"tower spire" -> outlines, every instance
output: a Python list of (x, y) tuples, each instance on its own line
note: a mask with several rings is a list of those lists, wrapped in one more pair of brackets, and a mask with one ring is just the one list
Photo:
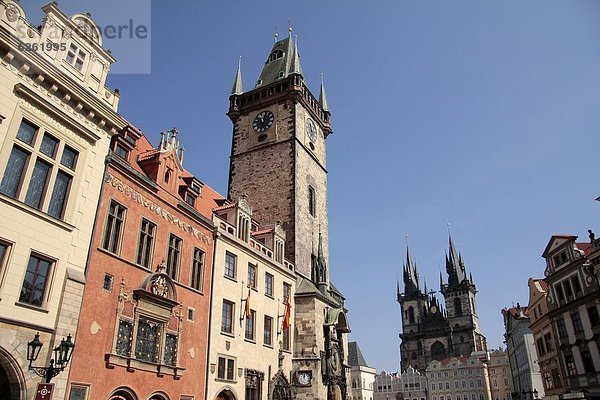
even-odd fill
[[(291, 60), (289, 74), (297, 74), (303, 76), (303, 72), (301, 67), (300, 65), (297, 40), (298, 39), (297, 34), (294, 39), (293, 48), (292, 58)], [(291, 40), (291, 29), (290, 31), (290, 42)]]
[(326, 112), (330, 112), (327, 100), (324, 84), (324, 80), (323, 73), (321, 73), (321, 82), (319, 98), (319, 102), (321, 105), (322, 109)]
[(416, 265), (413, 260), (408, 246), (407, 245), (406, 256), (406, 261), (403, 267), (404, 273), (404, 283), (405, 285), (404, 292), (406, 296), (411, 296), (420, 293), (418, 273), (417, 270)]
[(234, 82), (232, 88), (231, 95), (241, 95), (243, 92), (242, 78), (241, 69), (241, 57), (240, 55), (238, 62), (238, 66)]

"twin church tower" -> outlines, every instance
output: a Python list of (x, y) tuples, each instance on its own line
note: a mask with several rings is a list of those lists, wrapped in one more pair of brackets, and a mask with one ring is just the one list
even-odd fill
[(417, 267), (408, 249), (403, 270), (404, 293), (401, 292), (399, 282), (397, 289), (397, 300), (400, 304), (402, 327), (400, 353), (402, 372), (410, 366), (423, 372), (429, 362), (455, 356), (467, 356), (473, 352), (487, 350), (486, 338), (481, 334), (475, 301), (476, 289), (472, 274), (468, 275), (461, 255), (457, 253), (451, 237), (449, 235), (449, 248), (446, 258), (447, 283), (445, 283), (440, 271), (440, 291), (445, 299), (442, 305), (435, 295), (435, 291), (427, 292), (427, 286), (421, 289)]

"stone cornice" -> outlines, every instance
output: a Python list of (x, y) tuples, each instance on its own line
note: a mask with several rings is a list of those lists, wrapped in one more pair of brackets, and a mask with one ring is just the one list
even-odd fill
[(7, 51), (17, 56), (24, 62), (32, 68), (27, 72), (30, 76), (36, 69), (41, 74), (48, 76), (51, 80), (55, 81), (57, 87), (77, 97), (78, 101), (111, 124), (115, 130), (119, 130), (127, 125), (127, 121), (114, 110), (100, 100), (82, 87), (80, 83), (75, 81), (39, 54), (36, 52), (20, 52), (16, 50), (20, 40), (0, 26), (0, 43), (7, 45)]

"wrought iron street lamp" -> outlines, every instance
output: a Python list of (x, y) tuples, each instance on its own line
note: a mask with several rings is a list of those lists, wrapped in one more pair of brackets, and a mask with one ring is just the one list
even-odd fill
[(37, 375), (46, 379), (46, 383), (50, 383), (52, 379), (65, 369), (71, 357), (75, 346), (69, 333), (66, 339), (62, 338), (60, 345), (54, 348), (54, 358), (51, 359), (48, 367), (39, 367), (32, 364), (37, 360), (43, 344), (39, 339), (39, 333), (37, 333), (32, 341), (28, 342), (28, 347), (27, 358), (29, 362), (29, 370), (33, 370)]

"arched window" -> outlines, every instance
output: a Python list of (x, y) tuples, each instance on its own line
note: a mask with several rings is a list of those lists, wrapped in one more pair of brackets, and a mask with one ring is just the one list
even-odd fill
[(357, 388), (356, 380), (354, 378), (352, 381), (352, 387), (353, 389)]
[(408, 310), (408, 315), (409, 323), (413, 324), (414, 322), (415, 324), (415, 318), (414, 309), (411, 305)]
[(435, 360), (440, 361), (446, 358), (446, 352), (445, 347), (440, 341), (436, 341), (431, 347), (431, 357)]
[(269, 57), (269, 62), (282, 58), (284, 56), (284, 52), (281, 50), (274, 50)]
[(164, 176), (164, 179), (165, 183), (169, 183), (170, 179), (171, 179), (172, 171), (170, 169), (166, 169)]
[(125, 388), (120, 388), (112, 394), (109, 398), (109, 400), (137, 400), (137, 398), (133, 392), (129, 389)]
[(462, 310), (462, 306), (460, 298), (456, 297), (455, 299), (454, 297), (454, 311), (456, 316), (460, 316), (463, 314)]

